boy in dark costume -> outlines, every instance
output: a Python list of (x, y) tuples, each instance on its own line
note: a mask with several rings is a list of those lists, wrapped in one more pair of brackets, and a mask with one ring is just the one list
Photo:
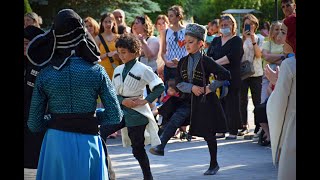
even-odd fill
[[(176, 78), (177, 87), (181, 92), (181, 97), (184, 101), (182, 106), (178, 107), (175, 113), (171, 118), (169, 122), (160, 137), (161, 141), (160, 145), (151, 148), (150, 152), (155, 155), (164, 155), (164, 148), (170, 138), (176, 130), (184, 122), (184, 118), (190, 116), (190, 134), (196, 136), (204, 137), (205, 141), (207, 141), (211, 159), (209, 168), (203, 175), (214, 175), (219, 170), (219, 166), (217, 162), (217, 143), (215, 133), (227, 131), (226, 124), (226, 118), (219, 99), (216, 94), (216, 89), (224, 85), (224, 81), (230, 79), (230, 72), (223, 67), (219, 65), (211, 58), (205, 55), (200, 51), (203, 46), (206, 33), (206, 28), (200, 25), (191, 23), (187, 25), (185, 37), (186, 48), (189, 54), (186, 56), (180, 59), (177, 69), (178, 70)], [(211, 72), (215, 75), (215, 79), (209, 86), (209, 78)]]

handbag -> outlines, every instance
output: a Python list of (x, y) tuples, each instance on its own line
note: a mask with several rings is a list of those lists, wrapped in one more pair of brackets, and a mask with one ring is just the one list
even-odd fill
[(240, 66), (240, 75), (242, 80), (243, 80), (249, 77), (255, 73), (255, 72), (254, 68), (253, 63), (248, 60), (246, 60), (242, 62)]
[[(241, 62), (240, 69), (240, 75), (242, 80), (243, 80), (249, 77), (255, 73), (254, 66), (253, 67), (253, 62), (252, 62), (248, 60), (245, 60)], [(257, 39), (257, 43), (259, 46), (260, 40), (260, 38)]]

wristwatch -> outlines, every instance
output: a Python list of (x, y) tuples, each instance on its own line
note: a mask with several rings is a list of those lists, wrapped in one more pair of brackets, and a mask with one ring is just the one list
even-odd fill
[(283, 54), (281, 57), (281, 60), (287, 59), (286, 58)]

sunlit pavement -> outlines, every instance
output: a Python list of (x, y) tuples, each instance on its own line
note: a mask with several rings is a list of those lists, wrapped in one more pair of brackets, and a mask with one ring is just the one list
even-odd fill
[[(218, 161), (220, 169), (216, 175), (210, 176), (204, 176), (203, 174), (209, 166), (210, 157), (206, 143), (202, 138), (193, 139), (189, 142), (185, 140), (175, 139), (170, 140), (165, 149), (165, 156), (156, 156), (149, 153), (150, 145), (146, 146), (146, 150), (150, 159), (151, 169), (155, 180), (208, 180), (212, 179), (219, 180), (275, 180), (277, 176), (277, 169), (273, 166), (271, 156), (271, 148), (258, 145), (256, 141), (250, 140), (246, 140), (242, 137), (238, 136), (238, 140), (226, 140), (223, 138), (218, 139)], [(116, 175), (117, 180), (139, 180), (143, 179), (142, 173), (139, 165), (137, 161), (133, 156), (131, 152), (131, 148), (122, 148), (121, 137), (117, 137), (116, 139), (108, 139), (108, 149)], [(252, 102), (250, 99), (248, 111), (250, 132), (253, 132), (254, 127), (252, 109), (253, 111)], [(25, 169), (25, 180), (34, 180), (35, 178), (36, 170)]]

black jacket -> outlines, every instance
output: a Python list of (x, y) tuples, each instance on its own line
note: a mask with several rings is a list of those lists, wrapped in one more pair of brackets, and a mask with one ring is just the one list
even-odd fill
[[(199, 136), (204, 137), (212, 135), (217, 132), (227, 132), (226, 122), (226, 118), (218, 97), (214, 91), (206, 95), (195, 96), (191, 91), (192, 94), (184, 93), (186, 97), (189, 96), (191, 105), (190, 130), (191, 135)], [(209, 83), (209, 79), (210, 73), (213, 73), (216, 77), (217, 80), (230, 80), (231, 77), (230, 72), (223, 67), (219, 65), (211, 58), (205, 55), (203, 55), (193, 73), (193, 80), (192, 84), (202, 87), (204, 87)], [(187, 56), (180, 59), (179, 63), (177, 68), (179, 72), (176, 77), (176, 83), (184, 82), (188, 82), (188, 75), (187, 71), (188, 63), (188, 56)]]

